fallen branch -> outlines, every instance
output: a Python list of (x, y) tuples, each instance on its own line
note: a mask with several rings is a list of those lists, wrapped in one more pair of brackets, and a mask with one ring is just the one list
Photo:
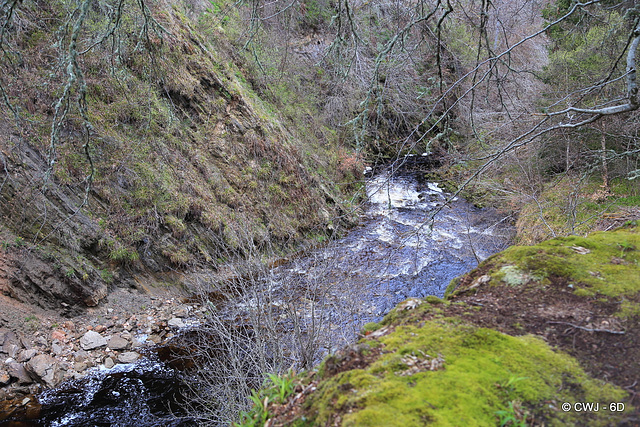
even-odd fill
[(622, 335), (626, 333), (625, 331), (615, 331), (606, 329), (590, 328), (585, 327), (576, 325), (568, 322), (561, 322), (549, 321), (546, 323), (551, 324), (559, 324), (571, 326), (571, 327), (583, 330), (590, 332), (602, 332), (614, 334)]

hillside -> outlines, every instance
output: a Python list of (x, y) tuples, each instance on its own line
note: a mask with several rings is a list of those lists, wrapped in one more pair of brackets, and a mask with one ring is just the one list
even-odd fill
[(302, 129), (279, 115), (276, 107), (254, 93), (243, 59), (230, 44), (226, 31), (235, 31), (208, 19), (204, 9), (173, 2), (154, 2), (148, 11), (124, 1), (122, 11), (108, 10), (94, 4), (83, 11), (61, 2), (24, 3), (7, 26), (4, 43), (21, 54), (4, 62), (2, 85), (6, 95), (2, 113), (0, 210), (1, 234), (0, 291), (18, 301), (73, 312), (101, 303), (115, 286), (152, 289), (161, 283), (178, 289), (189, 284), (189, 272), (205, 270), (214, 275), (219, 267), (251, 250), (268, 257), (332, 235), (352, 221), (347, 197), (355, 188), (352, 183), (364, 169), (349, 150), (338, 145), (332, 131), (312, 122)]
[[(465, 424), (472, 419), (485, 425), (637, 423), (638, 370), (629, 360), (638, 359), (638, 221), (640, 217), (640, 119), (635, 60), (640, 43), (638, 12), (631, 2), (506, 1), (407, 2), (302, 0), (287, 3), (219, 0), (7, 0), (0, 4), (0, 350), (0, 418), (30, 413), (36, 394), (96, 367), (133, 362), (141, 347), (164, 344), (191, 322), (209, 322), (193, 333), (200, 344), (176, 344), (177, 350), (221, 369), (220, 384), (185, 373), (203, 404), (194, 411), (223, 410), (211, 420), (283, 424)], [(451, 285), (446, 299), (407, 300), (378, 323), (366, 326), (361, 342), (327, 359), (319, 369), (300, 377), (280, 376), (288, 366), (307, 368), (333, 348), (322, 346), (314, 328), (319, 305), (329, 296), (349, 308), (360, 300), (341, 300), (328, 289), (313, 288), (315, 269), (295, 267), (273, 287), (273, 269), (311, 254), (313, 248), (329, 246), (359, 223), (366, 208), (365, 175), (392, 178), (405, 168), (446, 199), (431, 199), (411, 188), (417, 199), (433, 204), (417, 220), (420, 231), (433, 232), (435, 219), (463, 197), (474, 205), (464, 209), (464, 234), (454, 243), (470, 246), (475, 261), (480, 262), (471, 234), (491, 238), (491, 232), (477, 228), (485, 206), (500, 214), (493, 225), (515, 224), (518, 245), (490, 258)], [(407, 242), (420, 241), (397, 216), (389, 226), (405, 231), (393, 238), (397, 255), (423, 262)], [(624, 403), (626, 411), (588, 413), (558, 409), (566, 402)], [(394, 256), (374, 263), (377, 248), (370, 241), (357, 243), (371, 252), (352, 274), (367, 282), (366, 268), (388, 270)], [(260, 402), (248, 416), (249, 394), (264, 378), (287, 383), (274, 400), (272, 387), (251, 396)], [(281, 345), (282, 327), (296, 333), (294, 352)], [(226, 316), (220, 307), (244, 296), (235, 315)], [(326, 317), (318, 323), (339, 334), (343, 325)], [(414, 285), (411, 295), (426, 295), (433, 281)], [(399, 287), (415, 279), (408, 273), (393, 284)], [(296, 303), (284, 303), (273, 294), (288, 294)], [(432, 267), (445, 265), (436, 248)], [(217, 356), (212, 336), (226, 348)], [(325, 262), (324, 278), (332, 278), (330, 263)], [(280, 404), (284, 390), (297, 392)]]

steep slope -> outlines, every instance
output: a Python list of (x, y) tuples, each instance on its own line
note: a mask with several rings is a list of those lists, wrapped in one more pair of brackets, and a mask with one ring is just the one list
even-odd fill
[[(35, 2), (14, 3), (15, 10), (4, 10), (2, 88), (6, 95), (0, 118), (0, 186), (1, 260), (0, 291), (16, 300), (74, 312), (75, 308), (99, 304), (111, 287), (185, 283), (182, 273), (201, 269), (212, 272), (232, 258), (254, 251), (266, 255), (296, 247), (311, 239), (323, 239), (350, 222), (344, 202), (362, 168), (354, 155), (336, 144), (330, 132), (318, 125), (313, 135), (301, 135), (290, 122), (283, 122), (271, 105), (256, 95), (247, 81), (241, 55), (235, 54), (228, 40), (242, 23), (216, 23), (207, 19), (203, 2), (154, 2), (141, 6), (134, 2)], [(346, 186), (334, 185), (344, 179)]]

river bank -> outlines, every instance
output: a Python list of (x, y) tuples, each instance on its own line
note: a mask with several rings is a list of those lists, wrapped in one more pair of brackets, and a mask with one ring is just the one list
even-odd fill
[(245, 426), (260, 416), (271, 426), (344, 425), (372, 426), (443, 425), (492, 425), (635, 426), (640, 419), (637, 397), (640, 372), (636, 362), (640, 356), (640, 334), (637, 327), (640, 301), (640, 236), (637, 218), (627, 222), (617, 231), (598, 232), (586, 237), (573, 236), (549, 240), (534, 246), (514, 246), (487, 259), (476, 268), (451, 283), (446, 298), (409, 299), (396, 307), (380, 322), (367, 325), (359, 342), (326, 359), (318, 369), (305, 374), (293, 381), (287, 399), (275, 398), (266, 388), (257, 395), (266, 402), (245, 418)]
[(171, 339), (180, 328), (198, 323), (202, 319), (204, 310), (195, 303), (185, 304), (182, 298), (168, 293), (164, 296), (146, 294), (134, 289), (117, 288), (99, 307), (90, 308), (81, 316), (65, 317), (54, 311), (26, 305), (10, 299), (4, 295), (0, 296), (3, 324), (0, 333), (0, 420), (16, 417), (32, 418), (38, 414), (40, 406), (36, 396), (44, 390), (53, 388), (66, 381), (82, 378), (95, 369), (111, 369), (120, 365), (133, 363), (147, 353), (151, 347), (165, 343)]

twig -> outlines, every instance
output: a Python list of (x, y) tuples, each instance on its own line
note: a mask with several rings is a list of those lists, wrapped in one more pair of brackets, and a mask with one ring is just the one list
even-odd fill
[(568, 322), (561, 322), (549, 321), (546, 323), (551, 324), (559, 324), (571, 326), (571, 327), (583, 330), (590, 332), (602, 332), (614, 334), (622, 335), (626, 333), (625, 331), (615, 331), (606, 329), (590, 328), (585, 327), (576, 325)]

